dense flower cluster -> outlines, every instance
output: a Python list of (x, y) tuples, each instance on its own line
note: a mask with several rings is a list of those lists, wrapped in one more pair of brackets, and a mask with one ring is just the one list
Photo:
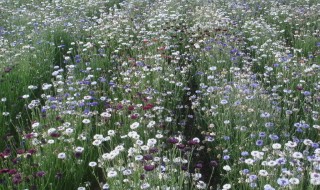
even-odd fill
[[(291, 1), (265, 0), (229, 1), (213, 0), (209, 1), (195, 0), (144, 0), (106, 1), (57, 0), (12, 3), (0, 0), (0, 11), (5, 13), (0, 22), (0, 59), (3, 63), (3, 80), (9, 79), (10, 87), (0, 82), (5, 91), (0, 93), (0, 123), (13, 129), (0, 133), (7, 140), (1, 144), (0, 161), (0, 188), (11, 189), (179, 189), (316, 189), (320, 184), (319, 110), (320, 102), (320, 70), (319, 13), (320, 5), (313, 0)], [(19, 75), (27, 78), (17, 82), (23, 89), (14, 90), (11, 86)], [(21, 103), (21, 110), (15, 111)], [(20, 65), (11, 65), (14, 61)]]

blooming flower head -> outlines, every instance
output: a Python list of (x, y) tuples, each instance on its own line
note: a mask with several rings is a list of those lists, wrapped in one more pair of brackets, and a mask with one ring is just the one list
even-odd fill
[(89, 166), (92, 167), (94, 167), (98, 164), (95, 162), (89, 162)]
[(65, 159), (66, 158), (66, 154), (62, 152), (63, 153), (59, 153), (58, 156), (59, 159)]
[(200, 180), (200, 181), (197, 182), (196, 187), (198, 189), (206, 189), (207, 186), (206, 183)]
[(134, 123), (130, 125), (130, 128), (133, 130), (138, 128), (140, 124), (138, 122), (134, 122)]
[(265, 170), (260, 170), (259, 173), (260, 176), (268, 176), (268, 172)]
[(114, 170), (112, 170), (107, 173), (107, 177), (112, 178), (116, 177), (117, 176), (117, 172)]
[(281, 177), (283, 178), (278, 178), (277, 181), (278, 185), (282, 186), (282, 187), (290, 185), (289, 184), (289, 180), (287, 178)]
[(224, 167), (223, 165), (223, 169), (228, 172), (229, 171), (231, 171), (231, 167), (229, 165), (225, 165)]
[(265, 185), (264, 186), (264, 190), (274, 190), (276, 189), (271, 186), (272, 185), (267, 184)]
[(281, 149), (282, 146), (280, 146), (282, 145), (278, 143), (274, 143), (272, 146), (272, 147), (274, 150), (278, 150)]
[(302, 153), (300, 152), (294, 152), (292, 155), (292, 157), (296, 159), (300, 159), (304, 157)]
[(256, 143), (257, 146), (262, 146), (263, 144), (263, 140), (257, 140)]
[(148, 183), (144, 183), (139, 187), (142, 189), (148, 189), (150, 186), (150, 184)]
[(224, 186), (223, 184), (223, 189), (226, 190), (232, 189), (230, 188), (232, 187), (231, 184), (225, 184)]
[(289, 180), (290, 184), (294, 185), (298, 185), (300, 182), (301, 181), (297, 178), (290, 178)]
[(82, 123), (87, 124), (89, 124), (91, 121), (88, 119), (83, 119)]

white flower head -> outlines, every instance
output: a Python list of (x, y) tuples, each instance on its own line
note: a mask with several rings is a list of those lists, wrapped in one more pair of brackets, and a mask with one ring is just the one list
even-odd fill
[(58, 155), (58, 159), (65, 159), (66, 158), (66, 154), (62, 152), (63, 153), (59, 153)]
[(229, 165), (225, 165), (224, 167), (223, 165), (223, 169), (228, 172), (229, 171), (231, 171), (231, 167)]
[(223, 184), (223, 189), (227, 189), (225, 190), (231, 189), (231, 184), (225, 184), (224, 186)]
[(91, 121), (88, 119), (83, 119), (82, 123), (87, 124), (89, 124)]
[(117, 176), (117, 171), (113, 170), (112, 170), (107, 173), (107, 177), (112, 178)]
[(133, 130), (138, 128), (140, 124), (138, 122), (134, 122), (134, 123), (130, 125), (130, 128)]
[(91, 167), (93, 167), (97, 166), (97, 163), (95, 162), (89, 162), (89, 164), (87, 164)]
[(278, 143), (274, 143), (272, 146), (272, 147), (274, 150), (278, 150), (281, 149), (282, 146), (280, 146), (282, 145)]
[(95, 146), (99, 146), (102, 142), (101, 140), (97, 139), (95, 140), (91, 143)]

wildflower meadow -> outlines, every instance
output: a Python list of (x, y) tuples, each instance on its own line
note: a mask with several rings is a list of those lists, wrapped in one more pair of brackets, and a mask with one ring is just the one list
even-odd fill
[(0, 0), (0, 190), (199, 190), (315, 190), (320, 188), (320, 1), (316, 0)]

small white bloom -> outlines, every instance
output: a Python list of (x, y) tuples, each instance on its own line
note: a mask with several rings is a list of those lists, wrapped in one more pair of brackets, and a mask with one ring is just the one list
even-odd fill
[(165, 121), (167, 122), (171, 122), (172, 120), (172, 118), (170, 117), (166, 117)]
[(290, 148), (294, 148), (298, 145), (297, 144), (296, 142), (288, 141), (289, 142), (285, 143), (286, 147)]
[(93, 98), (90, 96), (84, 96), (83, 100), (84, 99), (85, 100), (89, 100)]
[(112, 115), (108, 112), (104, 112), (100, 114), (101, 117), (106, 118), (110, 118), (111, 116)]
[(274, 150), (278, 150), (281, 149), (281, 144), (277, 143), (274, 143), (272, 146), (272, 147)]
[(152, 139), (148, 139), (147, 144), (150, 148), (151, 147), (154, 146), (157, 142), (157, 140), (153, 138)]
[(153, 128), (156, 122), (155, 121), (151, 121), (147, 124), (147, 128)]
[(66, 158), (66, 154), (64, 153), (59, 153), (58, 156), (59, 159), (65, 159)]
[(245, 163), (249, 165), (253, 165), (254, 164), (254, 160), (250, 158), (246, 159), (245, 158)]
[(304, 157), (302, 153), (300, 152), (294, 152), (292, 155), (293, 158), (300, 159)]
[(80, 153), (84, 151), (84, 148), (82, 147), (76, 147), (75, 150), (75, 152), (80, 152)]
[(108, 133), (109, 136), (114, 136), (115, 135), (115, 131), (113, 130), (109, 130)]
[(145, 145), (142, 145), (140, 148), (142, 149), (140, 150), (147, 151), (149, 150), (149, 146)]
[(156, 136), (155, 137), (159, 139), (164, 137), (163, 136), (162, 134), (156, 134)]
[(228, 103), (228, 101), (226, 100), (221, 100), (220, 103), (224, 105)]
[(40, 123), (38, 122), (36, 122), (32, 124), (32, 129), (34, 129), (40, 126)]
[(225, 184), (224, 186), (223, 184), (223, 189), (227, 189), (225, 190), (231, 189), (231, 184)]
[(135, 141), (137, 142), (135, 144), (139, 145), (137, 146), (142, 146), (143, 145), (143, 141), (139, 139)]
[(93, 138), (96, 140), (102, 140), (104, 138), (103, 135), (99, 134), (95, 134)]
[(265, 170), (260, 170), (259, 173), (260, 176), (268, 176), (268, 172)]
[(134, 122), (134, 123), (130, 125), (130, 128), (133, 130), (138, 128), (140, 124), (138, 122)]
[(143, 156), (141, 155), (137, 155), (136, 157), (135, 155), (135, 160), (138, 161), (142, 160), (143, 158)]
[(267, 162), (267, 166), (273, 167), (277, 165), (277, 162), (272, 160), (271, 160)]
[(97, 139), (95, 140), (91, 143), (95, 146), (99, 146), (102, 142), (101, 140)]
[(89, 166), (92, 167), (94, 167), (98, 164), (95, 162), (89, 162)]
[(147, 189), (151, 186), (150, 185), (149, 183), (144, 183), (140, 186), (142, 190), (143, 189)]
[(82, 123), (87, 124), (91, 123), (90, 122), (90, 120), (88, 119), (84, 119), (82, 122)]
[(107, 177), (112, 178), (117, 176), (117, 172), (113, 170), (112, 170), (107, 173)]
[(223, 169), (228, 172), (229, 171), (231, 171), (231, 167), (229, 165), (225, 165), (224, 167), (223, 165)]
[(67, 128), (65, 131), (66, 136), (67, 135), (71, 135), (73, 133), (73, 129), (71, 128)]
[(289, 180), (290, 184), (297, 185), (300, 183), (299, 179), (297, 178), (290, 178)]

